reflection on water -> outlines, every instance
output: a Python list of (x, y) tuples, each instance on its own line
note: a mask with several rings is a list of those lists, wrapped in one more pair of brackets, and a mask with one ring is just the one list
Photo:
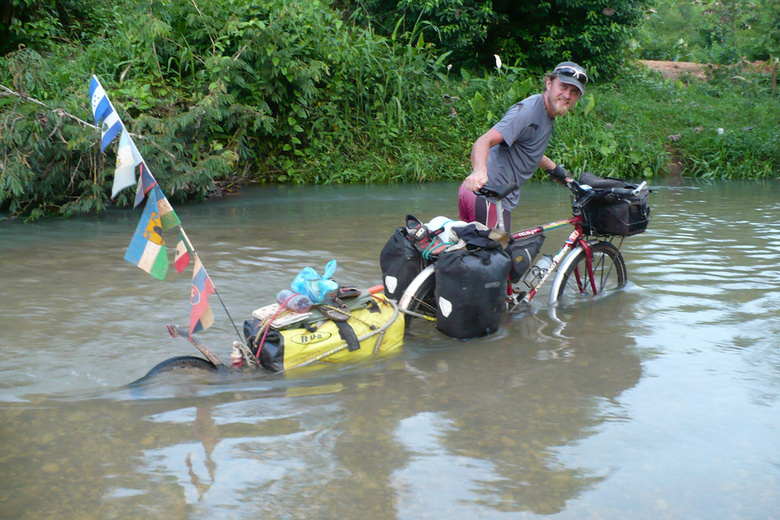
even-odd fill
[[(777, 185), (729, 184), (656, 188), (652, 201), (654, 218), (647, 233), (627, 239), (625, 249), (630, 282), (625, 291), (597, 301), (552, 309), (541, 302), (508, 320), (495, 336), (464, 342), (447, 338), (428, 325), (412, 329), (399, 356), (349, 367), (332, 367), (302, 376), (175, 374), (135, 390), (122, 387), (168, 356), (197, 354), (186, 341), (167, 338), (165, 322), (186, 323), (189, 311), (187, 274), (156, 281), (122, 259), (139, 214), (123, 210), (96, 217), (29, 225), (2, 223), (0, 258), (5, 293), (0, 304), (0, 483), (0, 518), (116, 519), (139, 518), (401, 518), (768, 518), (777, 511), (780, 451), (775, 444), (780, 376), (776, 343), (780, 302), (780, 249), (766, 238), (778, 229)], [(424, 219), (455, 212), (452, 184), (421, 187), (263, 188), (208, 204), (176, 208), (234, 320), (242, 320), (308, 265), (320, 269), (333, 257), (339, 261), (338, 280), (369, 287), (378, 281), (378, 250), (408, 212)], [(533, 185), (518, 220), (529, 225), (565, 216), (567, 196), (551, 185)], [(200, 337), (224, 357), (236, 333), (220, 304), (214, 301), (215, 325)], [(547, 237), (545, 253), (564, 240), (564, 232)]]

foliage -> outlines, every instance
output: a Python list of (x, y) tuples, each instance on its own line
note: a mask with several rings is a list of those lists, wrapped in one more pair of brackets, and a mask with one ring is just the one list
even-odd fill
[(335, 3), (344, 11), (344, 15), (365, 27), (370, 27), (389, 37), (399, 28), (403, 32), (410, 32), (414, 26), (422, 27), (426, 40), (431, 42), (440, 49), (453, 53), (452, 59), (457, 63), (468, 60), (478, 46), (485, 41), (490, 27), (501, 20), (502, 16), (492, 8), (493, 0), (358, 0), (340, 0)]
[[(92, 121), (87, 91), (90, 76), (96, 73), (161, 187), (174, 202), (186, 199), (202, 200), (236, 184), (251, 182), (318, 183), (365, 182), (419, 182), (462, 178), (468, 173), (470, 145), (514, 103), (543, 88), (538, 68), (519, 66), (511, 56), (500, 54), (507, 66), (490, 57), (489, 69), (449, 68), (455, 54), (440, 53), (432, 20), (401, 18), (386, 35), (348, 21), (326, 3), (268, 0), (259, 5), (248, 0), (216, 0), (200, 5), (197, 0), (121, 0), (106, 8), (90, 7), (84, 0), (56, 4), (83, 7), (78, 16), (48, 18), (33, 10), (17, 35), (26, 35), (25, 46), (0, 58), (0, 181), (0, 210), (31, 218), (102, 210), (107, 204), (131, 205), (134, 193), (129, 189), (110, 202), (116, 143), (100, 154), (98, 129), (83, 121)], [(639, 70), (622, 67), (614, 82), (595, 81), (572, 115), (557, 121), (548, 155), (574, 169), (632, 177), (662, 175), (671, 159), (684, 161), (687, 174), (750, 178), (776, 176), (780, 166), (776, 125), (780, 110), (766, 74), (742, 74), (736, 84), (731, 71), (721, 67), (708, 82), (673, 83)], [(14, 0), (14, 5), (49, 6), (44, 1)], [(31, 30), (44, 19), (52, 32)], [(544, 4), (543, 14), (552, 16), (552, 6)], [(444, 0), (436, 5), (460, 5), (454, 0)]]
[(689, 82), (662, 80), (657, 73), (636, 69), (625, 73), (602, 93), (603, 106), (599, 113), (600, 119), (615, 126), (635, 125), (638, 131), (626, 142), (654, 143), (654, 147), (663, 146), (665, 159), (664, 166), (671, 158), (682, 163), (682, 171), (685, 175), (737, 179), (777, 177), (780, 167), (780, 150), (777, 146), (778, 142), (777, 122), (780, 117), (780, 99), (770, 96), (770, 85), (764, 76), (755, 74), (756, 81), (732, 82), (731, 77)]
[(626, 62), (629, 43), (642, 20), (648, 0), (601, 0), (586, 2), (579, 0), (553, 0), (540, 3), (534, 1), (494, 0), (493, 5), (495, 10), (503, 15), (503, 22), (492, 26), (485, 46), (480, 49), (484, 55), (496, 48), (499, 53), (506, 53), (508, 59), (517, 59), (535, 68), (548, 69), (558, 62), (569, 60), (576, 61), (588, 69), (592, 77), (605, 79), (610, 77)]
[[(86, 92), (91, 67), (101, 80), (158, 181), (169, 195), (201, 199), (218, 189), (214, 182), (239, 178), (244, 181), (313, 182), (354, 182), (364, 176), (357, 171), (338, 172), (347, 164), (374, 163), (383, 166), (365, 180), (406, 180), (408, 175), (431, 178), (421, 167), (401, 173), (389, 173), (389, 165), (406, 160), (408, 152), (399, 144), (420, 126), (416, 123), (446, 109), (440, 102), (430, 103), (431, 83), (444, 77), (442, 59), (431, 53), (418, 26), (412, 32), (387, 38), (345, 26), (338, 14), (318, 3), (275, 0), (256, 6), (244, 0), (223, 0), (202, 5), (180, 0), (169, 0), (151, 4), (129, 1), (122, 7), (132, 15), (115, 18), (112, 37), (85, 48), (63, 46), (52, 49), (46, 58), (31, 49), (21, 50), (4, 58), (2, 83), (55, 107), (65, 104), (78, 116), (89, 120)], [(52, 136), (46, 138), (51, 144), (4, 134), (2, 144), (6, 158), (35, 156), (48, 163), (58, 158)], [(0, 202), (14, 211), (42, 206), (37, 193), (15, 190), (0, 192)], [(4, 102), (3, 115), (10, 120), (39, 118), (41, 107), (24, 105), (20, 99)], [(36, 168), (5, 167), (2, 174), (15, 179), (7, 184), (35, 187)], [(56, 190), (42, 192), (44, 199), (60, 207)], [(93, 171), (82, 168), (73, 172), (74, 178), (95, 178)], [(110, 187), (101, 178), (102, 194), (95, 199), (104, 204)], [(76, 164), (97, 164), (101, 159), (94, 145), (90, 160)], [(128, 189), (117, 202), (124, 205), (132, 196)], [(431, 152), (431, 140), (426, 138), (419, 149)]]
[(643, 17), (648, 0), (601, 0), (594, 2), (583, 2), (579, 0), (554, 0), (540, 3), (528, 0), (430, 0), (422, 1), (398, 0), (390, 2), (382, 0), (355, 0), (342, 2), (355, 7), (355, 17), (365, 23), (373, 23), (388, 35), (393, 29), (393, 20), (419, 20), (425, 23), (428, 39), (441, 48), (453, 52), (454, 63), (471, 66), (474, 55), (485, 66), (490, 66), (496, 53), (502, 56), (504, 61), (537, 70), (548, 69), (560, 61), (574, 60), (589, 68), (596, 77), (608, 77), (624, 62), (628, 45)]
[(90, 40), (103, 31), (108, 16), (113, 7), (88, 0), (1, 0), (0, 5), (0, 56), (23, 47), (29, 47), (40, 51), (54, 45), (76, 40), (85, 41)]
[(743, 59), (750, 61), (760, 60), (765, 61), (780, 56), (780, 3), (775, 0), (733, 0), (726, 2), (715, 0), (662, 0), (657, 3), (655, 10), (648, 11), (648, 18), (638, 37), (639, 55), (646, 59), (681, 61), (691, 61), (724, 65), (736, 63)]

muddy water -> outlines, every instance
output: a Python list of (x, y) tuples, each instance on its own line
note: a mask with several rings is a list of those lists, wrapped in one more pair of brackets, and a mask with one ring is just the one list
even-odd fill
[[(171, 271), (164, 282), (153, 279), (122, 259), (141, 212), (125, 210), (65, 221), (0, 224), (0, 519), (171, 519), (272, 518), (276, 519), (569, 518), (772, 518), (780, 506), (780, 450), (777, 439), (780, 416), (780, 247), (770, 239), (780, 231), (780, 184), (692, 184), (657, 186), (652, 196), (654, 218), (647, 233), (627, 239), (624, 247), (630, 282), (626, 290), (598, 301), (551, 310), (540, 299), (490, 337), (466, 342), (446, 338), (431, 327), (413, 327), (396, 357), (302, 374), (230, 377), (180, 373), (132, 390), (124, 386), (167, 357), (198, 354), (185, 340), (169, 338), (164, 325), (188, 322), (190, 274)], [(199, 337), (225, 359), (238, 325), (308, 265), (321, 270), (330, 258), (338, 261), (337, 279), (366, 287), (379, 282), (378, 252), (408, 212), (424, 219), (455, 213), (454, 185), (423, 186), (248, 189), (238, 196), (176, 209), (222, 298), (211, 297), (216, 323)], [(517, 224), (536, 224), (567, 216), (568, 196), (559, 186), (527, 186)], [(544, 252), (552, 252), (565, 236), (555, 231), (546, 240)]]

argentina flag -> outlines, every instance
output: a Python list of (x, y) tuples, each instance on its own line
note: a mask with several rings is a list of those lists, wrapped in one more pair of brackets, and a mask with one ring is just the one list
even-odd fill
[(101, 126), (102, 137), (101, 148), (102, 153), (105, 149), (123, 128), (122, 122), (114, 109), (97, 77), (93, 75), (90, 85), (90, 94), (92, 110), (96, 126)]

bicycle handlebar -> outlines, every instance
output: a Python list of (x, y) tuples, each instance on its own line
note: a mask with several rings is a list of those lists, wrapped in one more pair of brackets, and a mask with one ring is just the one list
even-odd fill
[[(637, 195), (646, 185), (646, 182), (642, 182), (637, 188), (594, 188), (586, 184), (581, 184), (577, 181), (573, 179), (565, 185), (574, 193), (574, 195), (580, 200), (593, 198), (600, 199), (612, 194), (620, 198), (624, 198)], [(511, 183), (505, 185), (499, 186), (494, 189), (486, 188), (484, 186), (473, 192), (483, 197), (500, 201), (511, 193), (519, 188), (518, 183)]]

